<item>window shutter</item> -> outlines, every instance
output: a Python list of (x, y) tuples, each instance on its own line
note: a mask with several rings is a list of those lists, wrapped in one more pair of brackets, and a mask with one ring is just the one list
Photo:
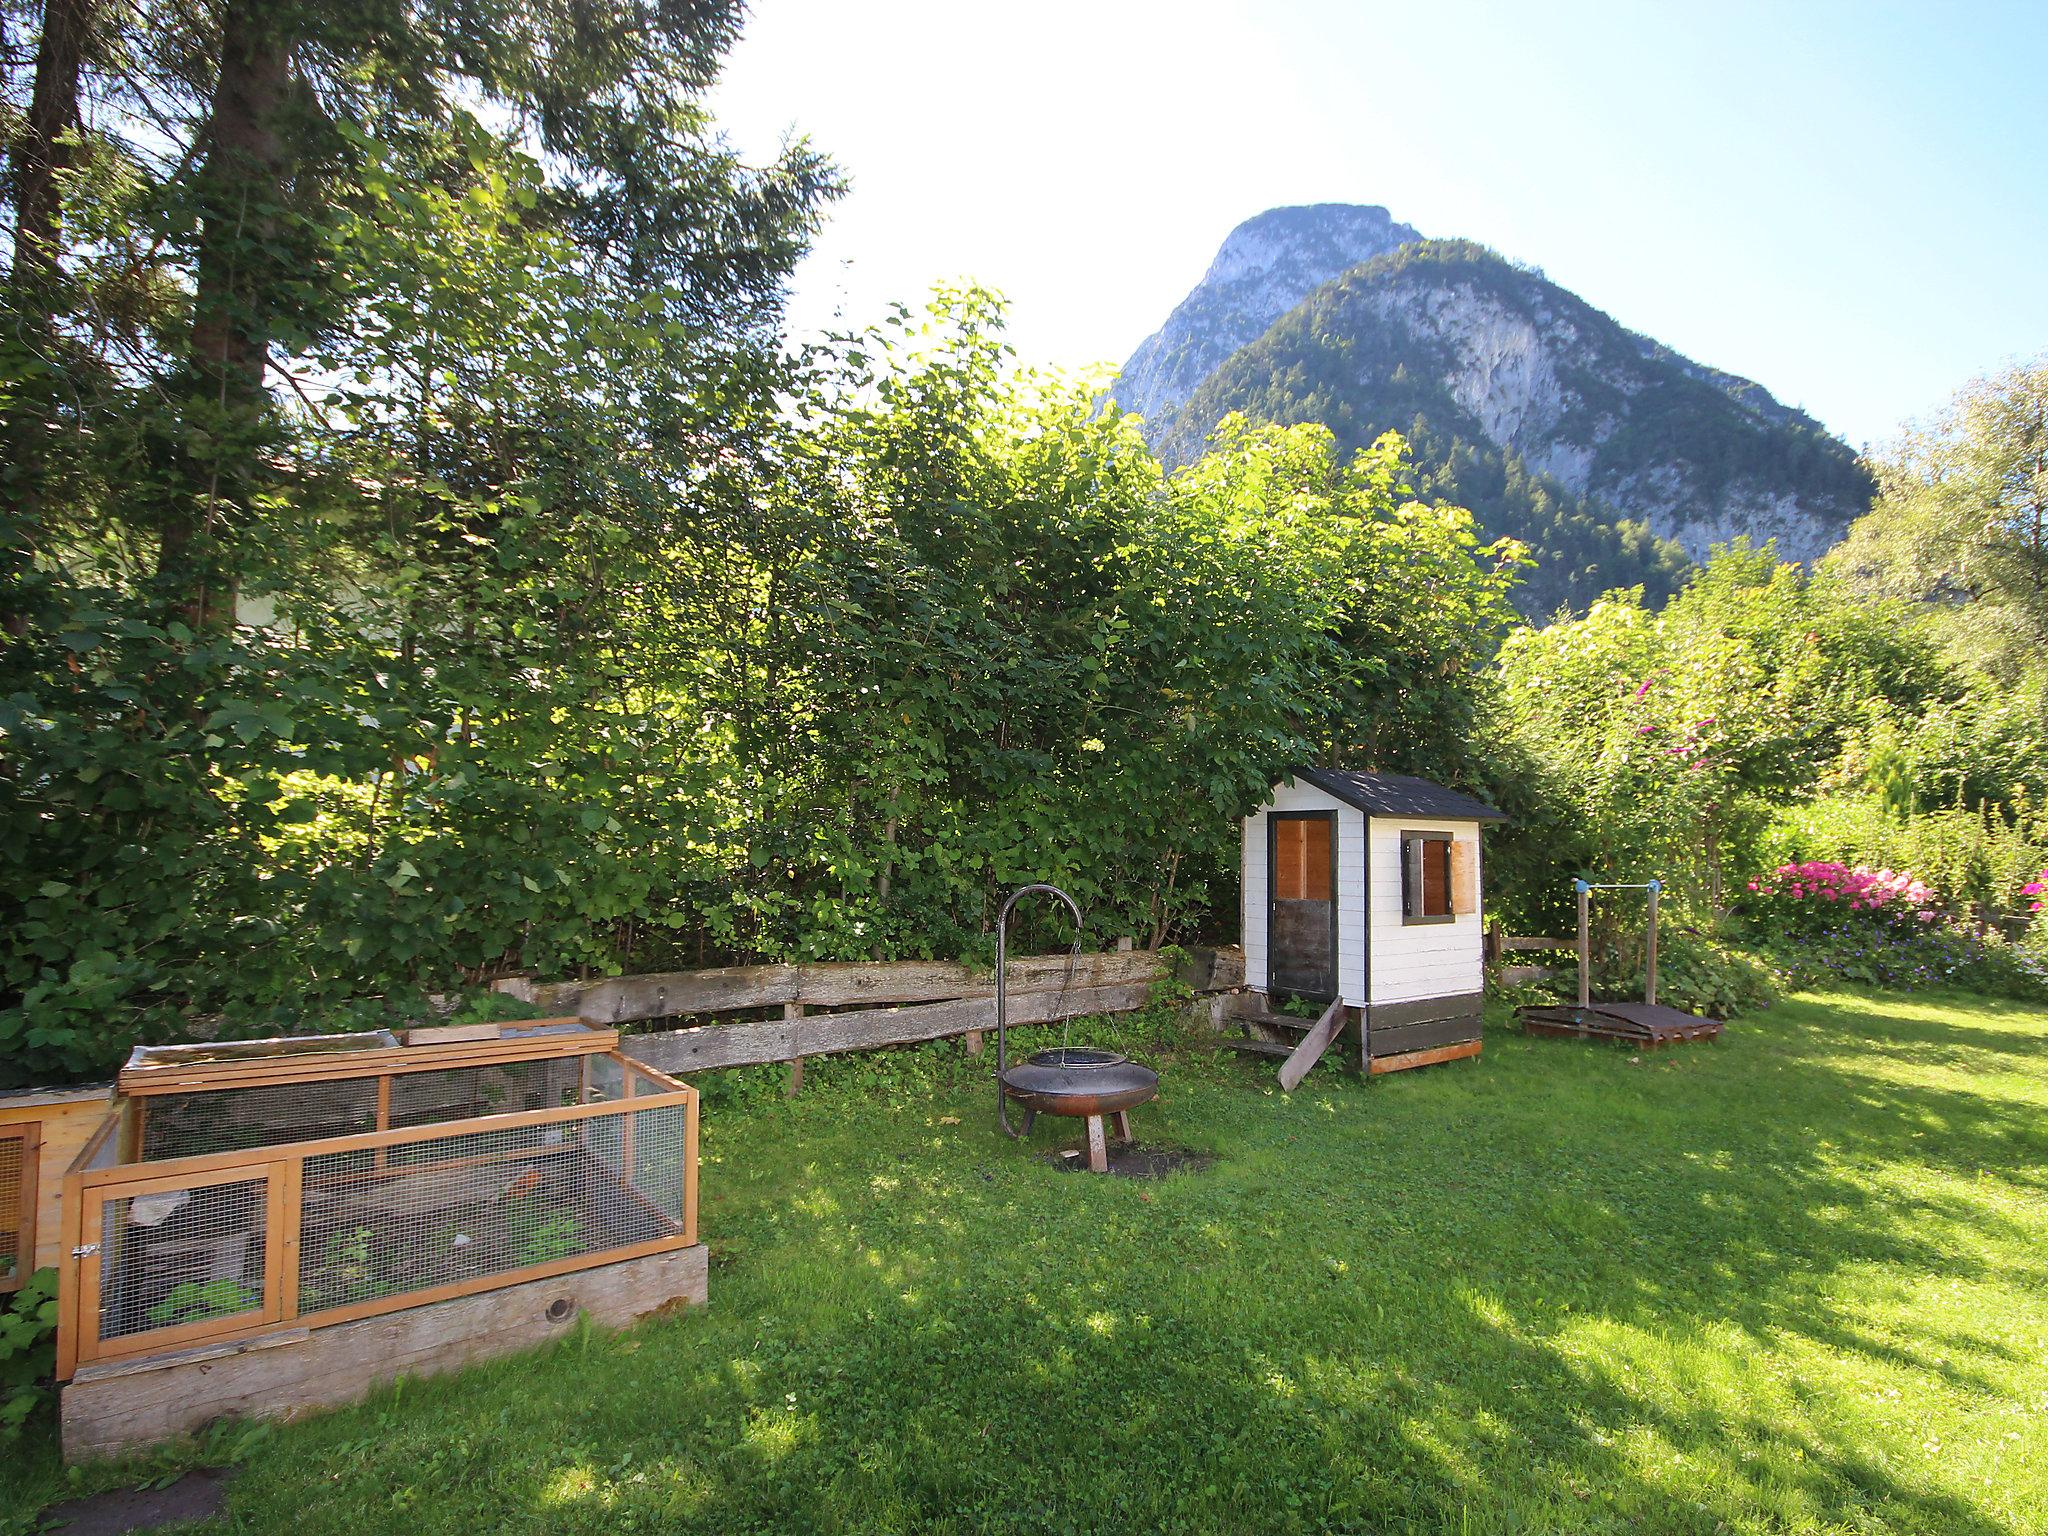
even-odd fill
[(1454, 839), (1450, 846), (1451, 911), (1456, 915), (1470, 915), (1478, 910), (1477, 843), (1463, 839)]

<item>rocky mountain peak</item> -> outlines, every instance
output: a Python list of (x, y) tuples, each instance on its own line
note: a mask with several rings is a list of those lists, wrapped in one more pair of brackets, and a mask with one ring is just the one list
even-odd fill
[(1132, 359), (1114, 397), (1143, 416), (1145, 436), (1168, 465), (1192, 460), (1222, 416), (1241, 411), (1255, 422), (1324, 424), (1348, 453), (1393, 430), (1406, 437), (1419, 493), (1471, 509), (1488, 537), (1517, 537), (1538, 561), (1519, 594), (1527, 614), (1583, 606), (1610, 588), (1640, 585), (1654, 598), (1670, 592), (1714, 545), (1742, 536), (1775, 541), (1781, 557), (1815, 560), (1870, 503), (1870, 479), (1848, 446), (1752, 381), (1698, 362), (1631, 330), (1542, 274), (1468, 240), (1425, 240), (1378, 208), (1328, 206), (1274, 209), (1237, 227), (1195, 290)]
[(1225, 240), (1202, 280), (1131, 358), (1112, 394), (1123, 408), (1156, 421), (1177, 410), (1226, 357), (1261, 336), (1277, 320), (1342, 272), (1423, 238), (1413, 227), (1394, 220), (1385, 207), (1330, 203), (1270, 209), (1242, 222)]

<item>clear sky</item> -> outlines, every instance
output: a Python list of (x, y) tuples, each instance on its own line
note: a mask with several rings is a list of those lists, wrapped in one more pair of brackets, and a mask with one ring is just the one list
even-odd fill
[(1231, 227), (1265, 207), (1317, 201), (1379, 203), (1426, 235), (1471, 238), (1542, 269), (1600, 309), (1702, 361), (1752, 377), (1860, 446), (1934, 407), (1969, 376), (2048, 348), (2048, 4), (1879, 4), (1404, 0), (1129, 3), (1116, 0), (759, 0), (714, 104), (734, 142), (755, 153), (798, 131), (837, 159), (853, 185), (799, 279), (793, 318), (800, 329), (876, 319), (889, 299), (919, 302), (936, 279), (972, 277), (1010, 295), (1013, 341), (1026, 361), (1063, 366), (1121, 362), (1192, 286)]

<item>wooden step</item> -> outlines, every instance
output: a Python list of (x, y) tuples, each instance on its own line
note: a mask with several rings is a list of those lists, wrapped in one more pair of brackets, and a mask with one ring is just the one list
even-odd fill
[(1248, 1027), (1255, 1026), (1304, 1034), (1314, 1027), (1316, 1020), (1297, 1016), (1261, 1012), (1257, 1013), (1243, 1013), (1227, 1016), (1229, 1022)]
[(1243, 1054), (1274, 1058), (1284, 1060), (1293, 1054), (1293, 1048), (1276, 1042), (1254, 1039), (1235, 1039), (1220, 1041), (1221, 1047)]

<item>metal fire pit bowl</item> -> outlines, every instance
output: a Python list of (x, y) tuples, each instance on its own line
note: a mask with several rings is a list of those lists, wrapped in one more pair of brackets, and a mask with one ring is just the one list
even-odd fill
[(1159, 1087), (1158, 1074), (1118, 1053), (1093, 1048), (1061, 1047), (1039, 1052), (1002, 1072), (1000, 1080), (1006, 1097), (1031, 1112), (1080, 1117), (1119, 1113), (1155, 1098)]
[[(1020, 896), (1042, 891), (1063, 901), (1075, 919), (1077, 953), (1081, 923), (1077, 904), (1058, 887), (1029, 885), (1012, 894), (999, 915), (997, 939), (997, 1065), (999, 1124), (1013, 1138), (1028, 1134), (1038, 1113), (1083, 1118), (1087, 1123), (1090, 1168), (1096, 1172), (1108, 1172), (1103, 1116), (1113, 1116), (1120, 1141), (1133, 1140), (1127, 1110), (1155, 1098), (1160, 1087), (1158, 1074), (1115, 1051), (1066, 1045), (1038, 1052), (1011, 1066), (1006, 1055), (1007, 995), (1005, 980), (1007, 917)], [(1026, 1111), (1021, 1129), (1011, 1127), (1006, 1110), (1012, 1100)]]

